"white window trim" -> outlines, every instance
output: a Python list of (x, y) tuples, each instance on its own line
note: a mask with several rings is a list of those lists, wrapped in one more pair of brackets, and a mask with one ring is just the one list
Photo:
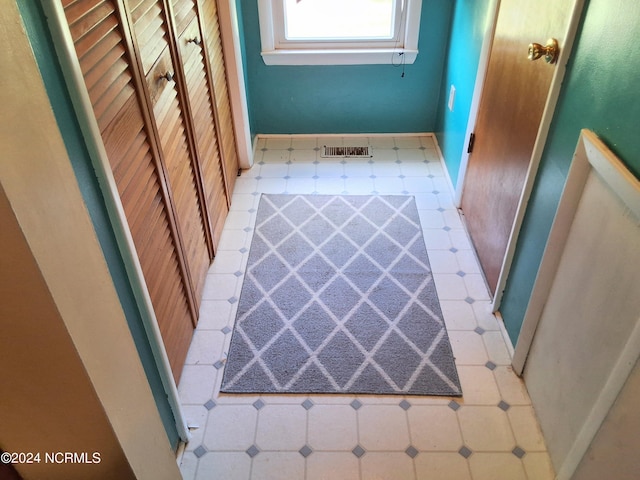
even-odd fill
[(376, 47), (375, 42), (354, 42), (354, 48), (339, 48), (327, 46), (318, 47), (312, 44), (305, 48), (284, 48), (277, 46), (274, 17), (274, 2), (279, 0), (258, 0), (259, 19), (262, 49), (261, 54), (266, 65), (347, 65), (370, 64), (413, 64), (418, 54), (418, 40), (422, 0), (407, 0), (404, 36), (398, 47), (392, 47), (386, 46)]

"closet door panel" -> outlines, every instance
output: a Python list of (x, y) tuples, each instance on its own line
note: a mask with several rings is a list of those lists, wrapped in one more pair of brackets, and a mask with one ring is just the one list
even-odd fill
[(178, 36), (180, 36), (196, 17), (196, 12), (194, 0), (171, 0), (174, 22), (176, 30)]
[(179, 378), (196, 322), (206, 275), (226, 217), (238, 169), (238, 163), (215, 0), (60, 0), (63, 4), (78, 58), (140, 261), (175, 378)]
[[(97, 28), (102, 28), (106, 25), (111, 25), (112, 29), (114, 25), (118, 25), (118, 18), (113, 16), (114, 8), (112, 2), (101, 0), (66, 0), (62, 2), (71, 32), (73, 38), (87, 37), (92, 38), (89, 32)], [(93, 40), (95, 44), (95, 36)]]
[(194, 14), (194, 19), (178, 39), (186, 82), (194, 133), (198, 148), (200, 164), (203, 177), (203, 187), (207, 203), (213, 242), (215, 248), (219, 241), (228, 211), (228, 206), (225, 189), (224, 178), (218, 143), (214, 105), (208, 81), (203, 53), (200, 29)]
[(161, 1), (155, 0), (128, 0), (128, 4), (131, 15), (131, 21), (134, 29), (143, 69), (146, 76), (160, 55), (167, 47), (169, 42), (166, 21), (165, 23)]
[[(121, 33), (118, 27), (118, 21), (115, 9), (109, 2), (102, 1), (85, 16), (68, 16), (72, 36), (74, 40), (81, 68), (85, 76), (85, 80), (99, 125), (105, 126), (112, 122), (129, 97), (136, 94), (132, 82), (126, 50), (123, 45)], [(72, 13), (81, 14), (82, 10), (76, 7)], [(93, 28), (90, 22), (97, 22)], [(93, 5), (79, 5), (85, 7), (90, 7)]]
[(192, 334), (192, 318), (194, 311), (185, 282), (186, 269), (178, 245), (176, 228), (168, 202), (164, 177), (158, 170), (157, 159), (144, 114), (145, 103), (135, 82), (125, 33), (121, 28), (122, 15), (115, 0), (64, 0), (63, 4), (79, 62), (130, 229), (175, 379), (179, 379)]
[[(198, 311), (201, 296), (211, 258), (206, 210), (199, 187), (200, 179), (196, 161), (196, 153), (188, 135), (185, 110), (179, 90), (180, 76), (175, 67), (170, 43), (172, 38), (163, 0), (128, 0), (134, 40), (145, 77), (152, 111), (152, 119), (160, 148), (161, 163), (167, 180), (169, 194), (178, 227), (178, 233), (186, 261), (192, 299)], [(197, 315), (194, 320), (194, 327), (197, 321)]]
[(192, 162), (184, 119), (184, 113), (180, 105), (177, 87), (175, 81), (177, 77), (171, 58), (169, 49), (166, 49), (147, 76), (147, 82), (153, 105), (153, 114), (158, 134), (169, 185), (183, 246), (187, 259), (195, 300), (199, 303), (210, 262), (210, 258), (205, 229), (206, 222), (198, 192), (198, 180)]
[(225, 178), (230, 201), (239, 168), (235, 134), (227, 82), (227, 78), (224, 59), (219, 23), (216, 0), (197, 0), (205, 41), (205, 45), (208, 56), (208, 61), (212, 76), (212, 80), (221, 136), (221, 147), (223, 154), (225, 169)]
[(174, 376), (178, 378), (188, 351), (193, 331), (192, 316), (190, 310), (172, 233), (170, 229), (167, 214), (150, 148), (146, 140), (143, 121), (133, 96), (121, 113), (129, 121), (112, 123), (103, 134), (108, 157), (121, 160), (112, 162), (115, 177), (145, 278), (158, 320), (159, 327), (167, 351)]

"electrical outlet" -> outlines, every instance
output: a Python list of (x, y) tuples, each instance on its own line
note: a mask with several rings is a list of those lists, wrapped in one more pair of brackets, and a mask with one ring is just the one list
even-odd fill
[(455, 87), (452, 83), (450, 90), (448, 102), (448, 107), (451, 112), (453, 112), (454, 108), (455, 95), (456, 91)]

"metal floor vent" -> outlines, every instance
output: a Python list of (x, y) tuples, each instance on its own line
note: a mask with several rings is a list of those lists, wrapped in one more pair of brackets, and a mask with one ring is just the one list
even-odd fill
[(371, 148), (368, 146), (324, 146), (320, 157), (327, 158), (372, 158)]

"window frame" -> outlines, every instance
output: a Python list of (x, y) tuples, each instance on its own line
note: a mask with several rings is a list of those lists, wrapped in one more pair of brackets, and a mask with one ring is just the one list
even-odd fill
[(418, 40), (422, 0), (405, 0), (405, 11), (402, 17), (398, 39), (367, 39), (314, 41), (284, 40), (284, 0), (258, 0), (258, 7), (261, 43), (261, 55), (266, 65), (348, 65), (371, 64), (413, 64), (418, 54)]

